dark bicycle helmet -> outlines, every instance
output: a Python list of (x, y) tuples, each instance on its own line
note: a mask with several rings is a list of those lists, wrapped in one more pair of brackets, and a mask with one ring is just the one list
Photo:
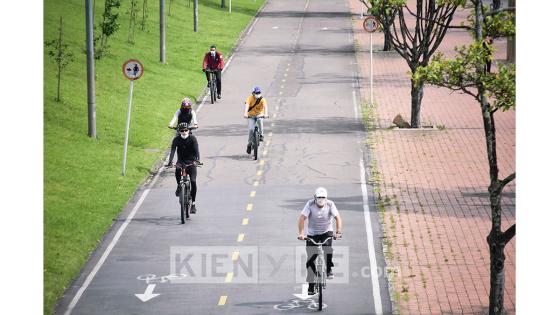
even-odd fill
[(178, 131), (188, 129), (188, 123), (184, 122), (182, 123), (181, 123), (177, 126), (177, 130), (180, 130)]

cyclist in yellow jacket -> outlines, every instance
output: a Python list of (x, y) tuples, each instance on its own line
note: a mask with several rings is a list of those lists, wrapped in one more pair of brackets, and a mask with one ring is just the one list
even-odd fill
[(244, 116), (248, 121), (248, 125), (249, 135), (248, 142), (246, 150), (247, 154), (251, 154), (251, 134), (255, 126), (255, 123), (257, 123), (260, 131), (259, 140), (263, 142), (263, 123), (262, 118), (269, 118), (268, 113), (267, 102), (265, 98), (263, 97), (261, 89), (258, 87), (254, 87), (250, 96), (246, 99), (245, 103), (245, 107)]

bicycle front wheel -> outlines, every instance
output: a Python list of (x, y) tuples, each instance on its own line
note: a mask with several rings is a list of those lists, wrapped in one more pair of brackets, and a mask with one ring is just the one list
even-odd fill
[(211, 100), (211, 104), (214, 104), (216, 100), (216, 82), (214, 78), (212, 78), (210, 88)]
[(180, 214), (181, 218), (181, 223), (184, 224), (185, 224), (186, 203), (185, 195), (185, 185), (182, 185), (181, 188), (180, 196), (179, 197), (179, 201), (181, 206), (181, 210)]
[(318, 286), (318, 311), (321, 311), (323, 306), (323, 285), (324, 284), (320, 283), (315, 284)]
[(258, 130), (256, 127), (253, 132), (253, 148), (254, 160), (257, 160), (258, 158), (258, 153), (259, 139), (259, 135)]

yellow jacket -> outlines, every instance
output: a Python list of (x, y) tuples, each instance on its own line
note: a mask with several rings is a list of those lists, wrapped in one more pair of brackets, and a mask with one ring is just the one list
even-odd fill
[[(248, 107), (249, 110), (247, 114), (249, 117), (254, 116), (263, 115), (265, 112), (265, 107), (267, 104), (266, 100), (263, 96), (258, 105), (254, 106), (253, 106), (256, 102), (257, 100), (252, 94), (246, 99), (245, 104), (249, 106)], [(253, 107), (252, 109), (250, 108)]]

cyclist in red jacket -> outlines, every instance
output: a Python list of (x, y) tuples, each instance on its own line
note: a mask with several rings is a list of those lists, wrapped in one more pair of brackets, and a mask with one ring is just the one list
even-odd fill
[(223, 56), (220, 52), (216, 50), (216, 46), (212, 45), (209, 52), (206, 53), (203, 60), (202, 70), (205, 71), (208, 84), (208, 88), (210, 85), (210, 77), (207, 71), (208, 70), (214, 71), (216, 76), (217, 98), (220, 99), (221, 97), (221, 72), (224, 67), (224, 63)]

